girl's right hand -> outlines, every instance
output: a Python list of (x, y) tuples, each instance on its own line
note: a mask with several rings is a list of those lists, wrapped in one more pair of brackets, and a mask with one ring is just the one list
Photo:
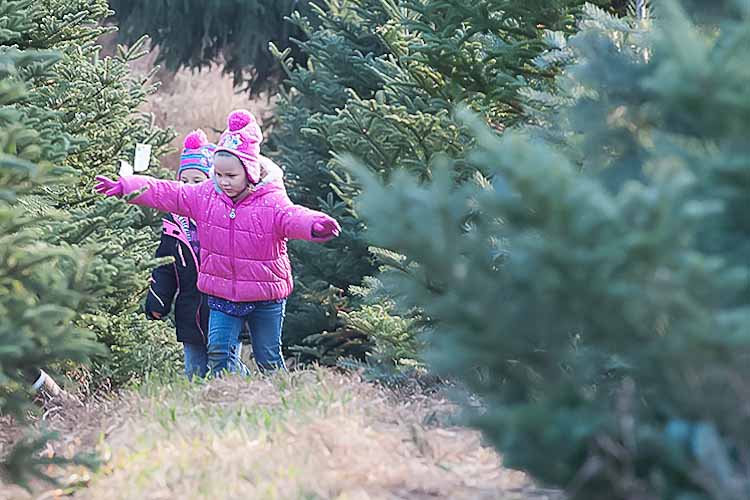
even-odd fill
[(95, 178), (98, 182), (95, 187), (95, 190), (100, 194), (107, 196), (116, 196), (118, 197), (123, 195), (123, 186), (119, 180), (115, 181), (108, 178), (104, 176), (97, 176)]

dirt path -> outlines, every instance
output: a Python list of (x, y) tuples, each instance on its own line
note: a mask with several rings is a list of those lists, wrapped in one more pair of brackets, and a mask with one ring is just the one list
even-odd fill
[(391, 393), (350, 377), (319, 369), (266, 379), (242, 380), (232, 378), (199, 385), (181, 383), (151, 386), (111, 401), (76, 410), (51, 420), (50, 424), (64, 435), (49, 452), (69, 454), (75, 451), (97, 450), (107, 462), (93, 475), (81, 469), (68, 469), (65, 478), (71, 486), (46, 492), (37, 485), (34, 495), (0, 486), (0, 498), (51, 498), (70, 493), (76, 498), (133, 498), (156, 499), (179, 498), (321, 498), (359, 499), (380, 498), (523, 499), (552, 500), (554, 495), (533, 489), (523, 474), (502, 468), (498, 455), (491, 449), (481, 445), (478, 433), (446, 424), (455, 408), (440, 396), (418, 395), (398, 399)]

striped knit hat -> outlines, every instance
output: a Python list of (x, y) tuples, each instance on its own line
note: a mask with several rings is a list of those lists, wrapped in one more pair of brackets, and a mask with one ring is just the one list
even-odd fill
[(178, 178), (182, 171), (190, 169), (195, 169), (205, 173), (208, 177), (210, 174), (210, 170), (213, 164), (213, 154), (216, 148), (214, 144), (209, 143), (206, 135), (202, 130), (198, 129), (190, 133), (185, 137), (184, 144), (184, 148), (181, 155), (179, 168), (177, 174)]

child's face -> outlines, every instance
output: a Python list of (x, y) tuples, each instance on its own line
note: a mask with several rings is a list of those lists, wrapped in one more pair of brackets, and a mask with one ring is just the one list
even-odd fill
[(200, 184), (208, 179), (208, 175), (199, 170), (195, 169), (188, 169), (181, 172), (179, 177), (179, 181), (183, 183), (190, 184)]
[(244, 193), (249, 184), (245, 171), (239, 159), (235, 157), (223, 156), (216, 156), (214, 162), (214, 169), (216, 181), (220, 189), (230, 198), (234, 198)]

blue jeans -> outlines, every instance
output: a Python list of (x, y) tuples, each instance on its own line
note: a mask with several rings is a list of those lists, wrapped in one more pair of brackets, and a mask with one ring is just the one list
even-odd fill
[[(189, 381), (195, 376), (203, 378), (208, 374), (208, 350), (206, 345), (202, 344), (183, 343), (185, 374)], [(250, 373), (240, 358), (241, 354), (242, 345), (238, 343), (231, 349), (230, 360), (230, 370), (244, 374)]]
[(265, 371), (277, 369), (286, 369), (281, 351), (281, 341), (282, 329), (285, 312), (286, 300), (276, 300), (255, 302), (252, 311), (245, 317), (237, 317), (212, 309), (210, 313), (209, 320), (208, 363), (213, 375), (220, 375), (224, 370), (233, 371), (230, 360), (231, 346), (236, 345), (243, 322), (247, 321), (249, 328), (253, 353), (256, 363), (261, 371)]

